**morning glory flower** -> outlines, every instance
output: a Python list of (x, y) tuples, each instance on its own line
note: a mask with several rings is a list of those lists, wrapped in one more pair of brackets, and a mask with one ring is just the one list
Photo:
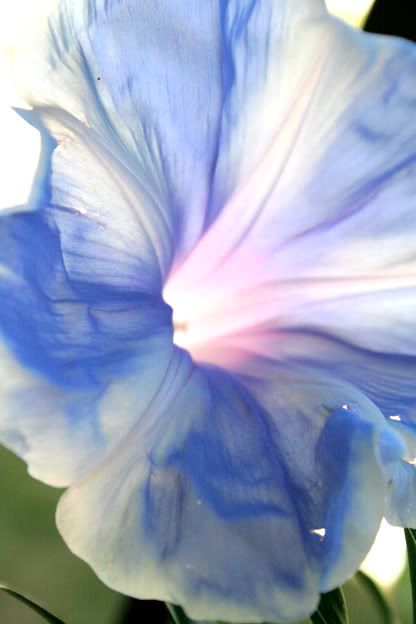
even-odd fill
[(26, 461), (33, 476), (54, 486), (68, 487), (57, 509), (57, 526), (72, 551), (89, 563), (104, 582), (127, 595), (180, 603), (192, 618), (234, 622), (297, 621), (314, 611), (320, 596), (352, 576), (371, 546), (383, 516), (399, 526), (416, 526), (415, 467), (416, 445), (416, 134), (412, 123), (416, 107), (416, 50), (409, 42), (361, 33), (328, 16), (322, 0), (65, 0), (21, 70), (30, 109), (19, 112), (42, 133), (43, 150), (29, 203), (0, 218), (1, 441)]

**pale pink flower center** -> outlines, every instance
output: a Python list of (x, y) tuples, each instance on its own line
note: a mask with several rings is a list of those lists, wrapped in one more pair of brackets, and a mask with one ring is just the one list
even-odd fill
[(191, 255), (186, 262), (173, 273), (168, 280), (163, 293), (165, 300), (173, 309), (174, 334), (174, 344), (187, 350), (192, 356), (194, 360), (233, 368), (237, 366), (259, 347), (259, 336), (270, 318), (271, 309), (275, 295), (263, 284), (259, 283), (254, 260), (245, 258), (239, 253), (215, 265), (211, 258), (205, 258), (200, 254)]

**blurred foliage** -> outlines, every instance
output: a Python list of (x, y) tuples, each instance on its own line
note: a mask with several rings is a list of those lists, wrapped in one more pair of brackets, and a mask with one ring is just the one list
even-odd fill
[(416, 529), (406, 528), (405, 531), (405, 536), (406, 540), (408, 557), (410, 578), (412, 589), (413, 618), (416, 622)]
[(416, 42), (416, 21), (415, 12), (416, 6), (414, 0), (377, 0), (374, 4), (370, 13), (365, 23), (365, 30), (372, 32), (403, 37)]
[(319, 606), (316, 611), (311, 617), (312, 624), (348, 624), (348, 618), (347, 607), (343, 590), (339, 588), (326, 593), (322, 595)]
[(44, 620), (50, 624), (65, 624), (65, 623), (36, 602), (36, 601), (31, 598), (4, 585), (0, 585), (0, 590), (6, 593), (15, 598), (35, 612), (41, 615)]
[[(0, 582), (31, 596), (69, 624), (118, 624), (124, 598), (104, 586), (95, 576), (88, 566), (71, 554), (59, 535), (55, 526), (55, 508), (61, 492), (37, 482), (27, 475), (25, 465), (10, 453), (0, 447)], [(44, 619), (6, 593), (0, 592), (0, 624), (44, 624)]]

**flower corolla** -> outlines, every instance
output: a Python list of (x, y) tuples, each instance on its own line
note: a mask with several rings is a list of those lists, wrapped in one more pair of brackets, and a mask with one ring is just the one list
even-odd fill
[(401, 526), (416, 526), (416, 129), (416, 48), (403, 40), (364, 34), (327, 15), (323, 0), (64, 0), (20, 72), (31, 109), (19, 112), (42, 133), (43, 149), (29, 204), (0, 217), (0, 440), (28, 463), (31, 475), (51, 485), (68, 488), (57, 508), (57, 524), (70, 549), (89, 563), (104, 582), (127, 595), (180, 603), (192, 618), (234, 622), (297, 621), (314, 611), (321, 593), (340, 585), (354, 573), (372, 544), (383, 516)]

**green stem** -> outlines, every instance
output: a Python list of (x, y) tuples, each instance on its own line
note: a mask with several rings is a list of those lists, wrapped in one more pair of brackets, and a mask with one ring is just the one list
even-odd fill
[(193, 624), (193, 621), (188, 618), (182, 608), (176, 605), (171, 604), (166, 602), (166, 606), (169, 612), (172, 617), (174, 624)]
[(412, 593), (413, 619), (413, 624), (416, 624), (416, 530), (412, 529), (404, 529), (406, 541), (408, 558), (410, 576)]
[(51, 624), (64, 624), (64, 622), (56, 617), (48, 611), (42, 607), (26, 596), (6, 586), (0, 584), (0, 590), (7, 593), (29, 607), (38, 614)]

